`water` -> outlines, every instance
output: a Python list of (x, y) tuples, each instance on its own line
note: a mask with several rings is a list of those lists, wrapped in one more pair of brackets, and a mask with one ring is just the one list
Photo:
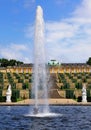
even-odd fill
[(45, 44), (44, 33), (44, 27), (43, 12), (42, 8), (39, 6), (38, 5), (36, 12), (35, 28), (34, 44), (34, 62), (33, 77), (34, 80), (33, 81), (32, 94), (35, 99), (35, 108), (38, 108), (40, 111), (39, 105), (39, 101), (40, 97), (42, 99), (44, 99), (44, 107), (42, 107), (41, 112), (43, 113), (47, 113), (49, 110), (48, 105), (48, 101), (47, 86), (47, 79), (46, 68), (45, 51), (45, 47), (44, 42)]
[(1, 106), (0, 109), (0, 130), (91, 130), (91, 106), (50, 106), (52, 113), (58, 113), (58, 116), (50, 116), (50, 115), (46, 117), (29, 117), (28, 118), (27, 113), (31, 108), (32, 110), (32, 105), (31, 107), (27, 106), (9, 106), (11, 107), (5, 106)]

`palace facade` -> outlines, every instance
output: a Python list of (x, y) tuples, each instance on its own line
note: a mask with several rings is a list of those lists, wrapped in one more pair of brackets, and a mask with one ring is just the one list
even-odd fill
[[(85, 72), (90, 73), (91, 71), (91, 66), (84, 63), (62, 63), (61, 65), (57, 64), (58, 65), (52, 64), (53, 65), (48, 65), (49, 71), (51, 73), (84, 73)], [(33, 73), (33, 64), (23, 64), (23, 65), (11, 67), (10, 66), (8, 67), (0, 67), (0, 72), (4, 72), (4, 73), (8, 72), (13, 73)]]

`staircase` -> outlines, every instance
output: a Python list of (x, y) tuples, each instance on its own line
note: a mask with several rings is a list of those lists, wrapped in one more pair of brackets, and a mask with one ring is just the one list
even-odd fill
[(58, 92), (58, 87), (56, 83), (56, 74), (51, 74), (50, 77), (51, 86), (49, 92), (48, 91), (49, 98), (61, 98)]

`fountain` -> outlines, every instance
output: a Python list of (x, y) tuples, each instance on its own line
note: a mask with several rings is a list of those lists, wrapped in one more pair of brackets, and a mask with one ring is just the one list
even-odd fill
[[(37, 8), (36, 15), (35, 28), (34, 43), (34, 61), (33, 76), (33, 82), (32, 93), (35, 103), (33, 112), (34, 114), (38, 114), (39, 112), (44, 113), (48, 113), (49, 111), (48, 99), (47, 88), (47, 76), (46, 69), (45, 56), (45, 52), (44, 41), (45, 43), (44, 36), (44, 27), (43, 12), (42, 8), (39, 5)], [(40, 99), (44, 100), (43, 101), (43, 105), (41, 108), (40, 103)]]
[(87, 102), (87, 97), (86, 90), (86, 86), (84, 82), (82, 90), (82, 102), (85, 103)]
[(9, 85), (7, 90), (6, 93), (6, 102), (11, 102), (11, 92), (12, 94), (11, 89), (11, 85)]
[(36, 17), (35, 23), (35, 27), (34, 44), (34, 60), (33, 75), (33, 79), (32, 90), (31, 95), (32, 93), (32, 99), (34, 99), (34, 106), (30, 108), (32, 109), (30, 113), (24, 116), (33, 117), (53, 117), (60, 116), (62, 115), (58, 113), (52, 113), (49, 111), (48, 94), (48, 87), (49, 83), (47, 83), (49, 79), (48, 73), (47, 69), (48, 70), (46, 66), (45, 53), (45, 44), (44, 31), (44, 27), (43, 12), (42, 8), (39, 6), (37, 6)]

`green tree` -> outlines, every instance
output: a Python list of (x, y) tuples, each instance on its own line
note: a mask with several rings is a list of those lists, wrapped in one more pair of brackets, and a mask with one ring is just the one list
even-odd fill
[(19, 65), (23, 64), (24, 63), (20, 61), (16, 61), (16, 64)]
[(2, 67), (13, 66), (17, 65), (18, 66), (25, 63), (23, 63), (23, 62), (15, 60), (16, 59), (10, 59), (10, 60), (3, 58), (1, 59), (0, 60), (0, 66)]
[(3, 67), (7, 67), (9, 62), (7, 59), (3, 58), (1, 60), (1, 66)]
[(12, 58), (9, 62), (9, 66), (15, 66), (17, 61), (13, 59)]
[(91, 65), (91, 57), (89, 57), (88, 61), (86, 63), (89, 65)]

